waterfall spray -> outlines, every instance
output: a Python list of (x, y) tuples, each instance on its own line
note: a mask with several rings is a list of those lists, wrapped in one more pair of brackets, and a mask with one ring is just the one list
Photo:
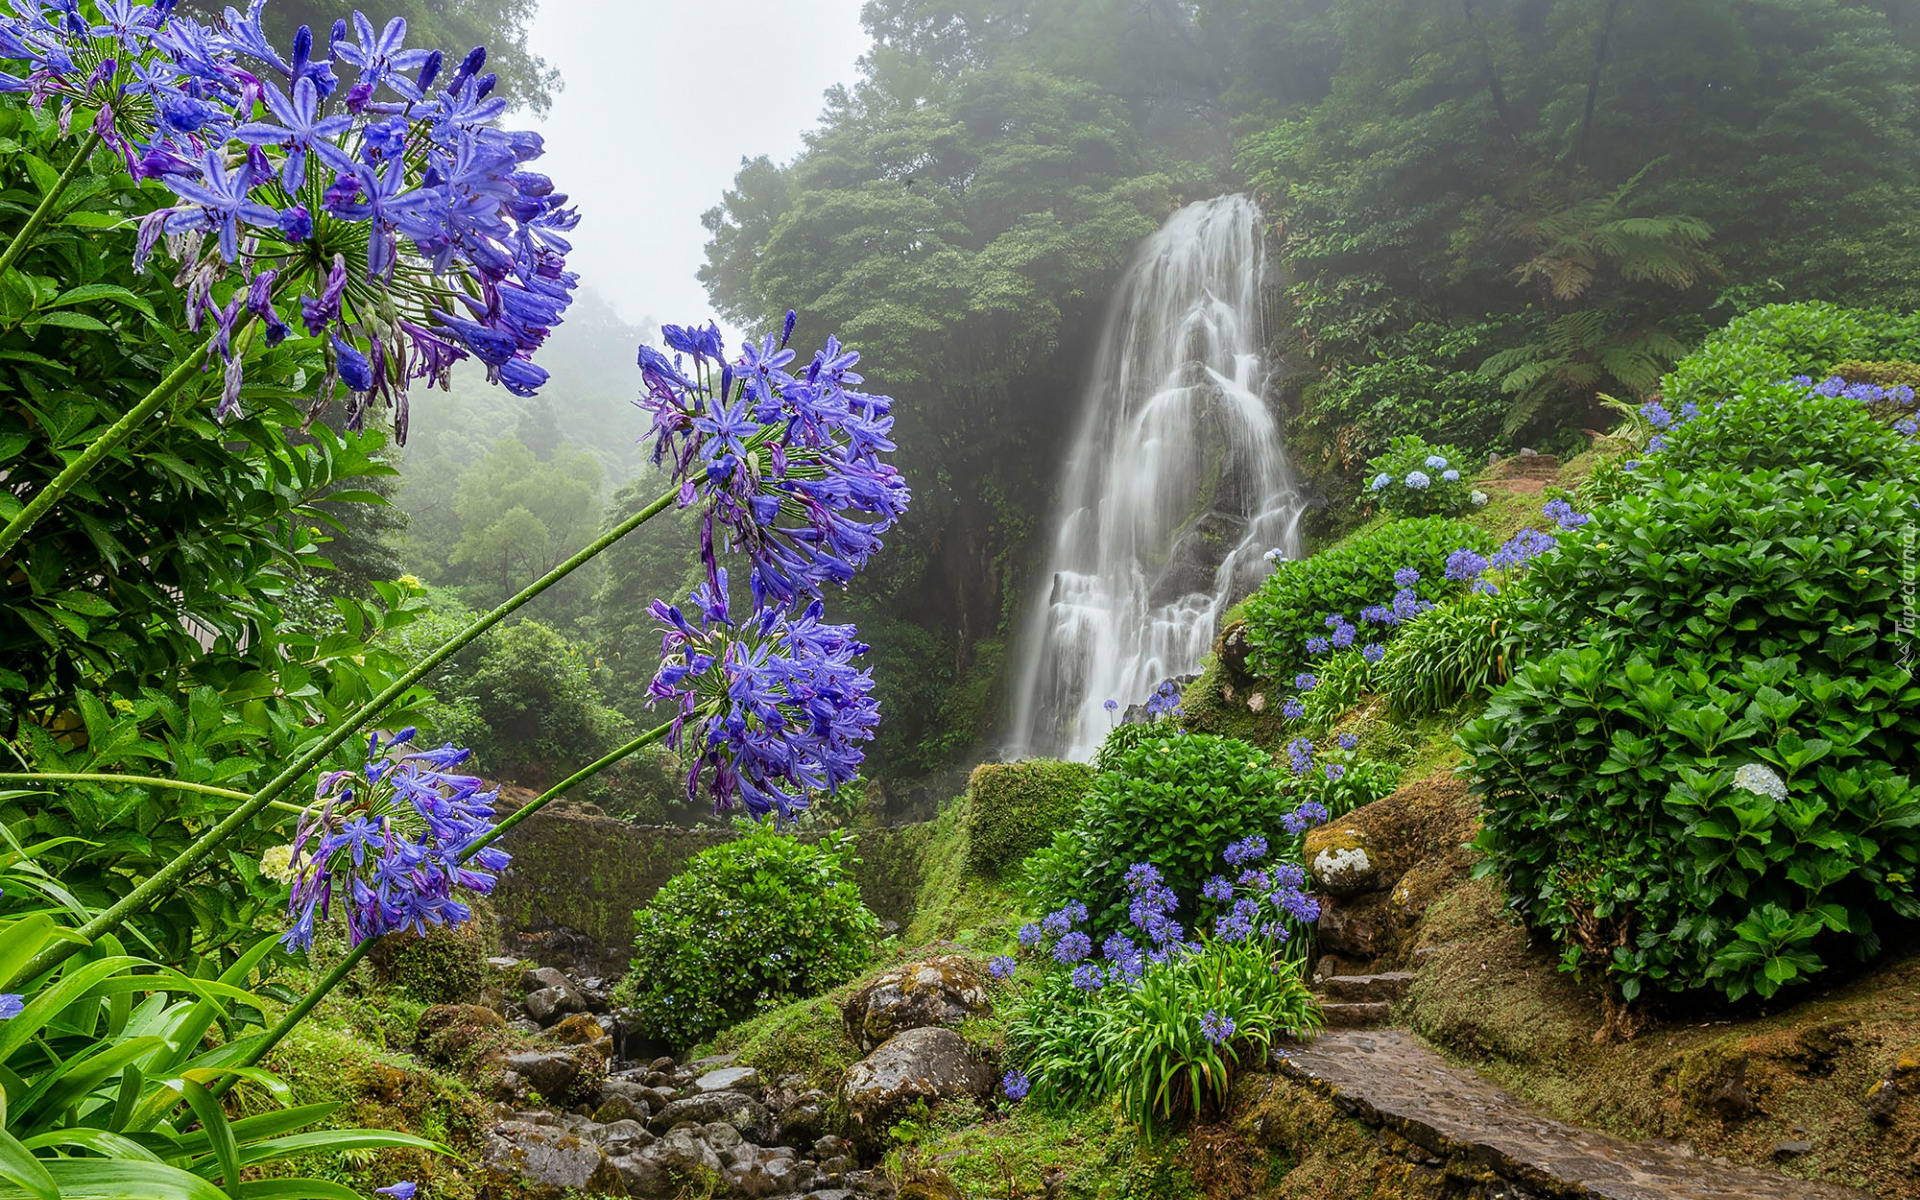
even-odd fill
[(1010, 754), (1089, 758), (1110, 728), (1104, 701), (1140, 702), (1162, 679), (1194, 670), (1208, 651), (1224, 609), (1265, 575), (1267, 550), (1297, 557), (1299, 502), (1273, 415), (1266, 407), (1261, 294), (1264, 259), (1263, 218), (1246, 196), (1225, 196), (1187, 206), (1145, 243), (1124, 278), (1106, 321), (1052, 524), (1055, 538), (1021, 631)]

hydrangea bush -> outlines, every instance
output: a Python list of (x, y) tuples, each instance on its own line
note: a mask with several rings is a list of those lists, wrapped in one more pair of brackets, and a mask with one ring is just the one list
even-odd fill
[(1373, 504), (1378, 510), (1397, 517), (1457, 516), (1471, 507), (1472, 481), (1463, 473), (1466, 461), (1461, 451), (1451, 446), (1432, 446), (1419, 436), (1408, 435), (1394, 438), (1385, 453), (1367, 462), (1361, 502)]
[(1785, 471), (1684, 473), (1650, 470), (1639, 491), (1599, 510), (1536, 564), (1513, 618), (1531, 657), (1463, 735), (1487, 810), (1480, 843), (1522, 915), (1560, 940), (1569, 965), (1600, 970), (1630, 999), (1647, 990), (1772, 994), (1846, 956), (1871, 956), (1887, 916), (1919, 916), (1920, 807), (1910, 783), (1919, 767), (1920, 691), (1905, 664), (1897, 591), (1916, 492), (1898, 478), (1865, 483), (1820, 466)]

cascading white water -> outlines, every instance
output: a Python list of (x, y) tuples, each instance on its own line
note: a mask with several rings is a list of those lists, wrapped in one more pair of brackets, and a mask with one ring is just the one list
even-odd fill
[(1126, 274), (1107, 318), (1052, 528), (1057, 534), (1023, 629), (1013, 708), (1011, 754), (1089, 758), (1113, 723), (1104, 701), (1126, 705), (1143, 700), (1160, 681), (1195, 669), (1209, 650), (1223, 610), (1265, 574), (1267, 550), (1297, 556), (1299, 503), (1274, 417), (1265, 405), (1261, 290), (1264, 265), (1263, 216), (1249, 197), (1234, 195), (1192, 204), (1176, 213), (1145, 243)]

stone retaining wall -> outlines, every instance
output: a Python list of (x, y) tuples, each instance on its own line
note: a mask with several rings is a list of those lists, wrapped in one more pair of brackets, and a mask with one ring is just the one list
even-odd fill
[[(734, 838), (732, 829), (647, 826), (562, 808), (549, 808), (530, 817), (502, 839), (514, 860), (493, 894), (491, 902), (505, 931), (526, 930), (563, 926), (593, 939), (608, 962), (623, 969), (630, 952), (633, 914), (698, 852)], [(864, 902), (882, 919), (908, 924), (923, 873), (923, 852), (932, 826), (923, 823), (857, 830), (856, 880)]]

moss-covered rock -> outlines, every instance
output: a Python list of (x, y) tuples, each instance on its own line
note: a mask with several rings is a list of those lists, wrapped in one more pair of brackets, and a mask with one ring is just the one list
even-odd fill
[(969, 780), (970, 805), (967, 829), (967, 866), (985, 877), (996, 877), (1013, 869), (1031, 853), (1049, 843), (1055, 833), (1071, 825), (1091, 785), (1093, 772), (1086, 764), (1048, 760), (1032, 760), (1020, 762), (984, 764), (974, 769)]
[(987, 977), (977, 962), (960, 955), (939, 955), (883, 972), (858, 988), (841, 1007), (848, 1035), (864, 1050), (871, 1050), (896, 1035), (909, 1029), (938, 1025), (955, 1029), (970, 1018), (991, 1013)]
[(478, 999), (488, 979), (487, 955), (493, 954), (499, 931), (490, 907), (477, 899), (473, 901), (474, 919), (458, 926), (430, 925), (423, 934), (405, 930), (381, 938), (367, 957), (375, 977), (382, 986), (396, 988), (414, 1000), (430, 1005), (463, 1003)]

